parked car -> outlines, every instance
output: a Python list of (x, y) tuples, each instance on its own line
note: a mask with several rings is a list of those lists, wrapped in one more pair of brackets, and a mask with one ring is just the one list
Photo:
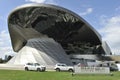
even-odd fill
[(120, 70), (120, 63), (115, 64), (117, 65), (118, 69), (119, 72)]
[(46, 67), (42, 65), (41, 65), (38, 63), (27, 63), (26, 65), (25, 63), (24, 69), (27, 71), (31, 70), (40, 71), (45, 71), (46, 69)]
[(110, 71), (118, 71), (118, 67), (115, 63), (109, 62), (107, 63), (103, 63), (98, 65), (101, 67), (109, 67)]
[(115, 63), (113, 65), (112, 63), (109, 67), (111, 72), (112, 71), (118, 71), (118, 67)]
[(55, 70), (59, 72), (62, 71), (66, 71), (73, 72), (74, 71), (73, 66), (69, 66), (65, 64), (61, 63), (57, 63), (54, 68)]

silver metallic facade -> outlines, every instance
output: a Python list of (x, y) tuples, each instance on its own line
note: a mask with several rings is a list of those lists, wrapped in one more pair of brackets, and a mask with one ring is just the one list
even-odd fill
[[(59, 43), (65, 52), (66, 56), (72, 54), (96, 54), (94, 55), (101, 54), (105, 55), (107, 54), (111, 54), (111, 52), (109, 51), (110, 53), (106, 53), (103, 48), (102, 43), (101, 37), (99, 33), (90, 25), (83, 19), (78, 15), (71, 11), (64, 8), (53, 5), (45, 4), (27, 4), (16, 8), (15, 10), (10, 13), (8, 20), (8, 26), (10, 34), (12, 44), (14, 51), (18, 52), (24, 47), (25, 47), (30, 39), (41, 38), (45, 37), (49, 38), (53, 38), (55, 41), (55, 42)], [(56, 59), (57, 63), (61, 61)], [(49, 53), (44, 53), (47, 54)], [(41, 46), (40, 44), (39, 46)], [(57, 52), (56, 54), (58, 54)]]

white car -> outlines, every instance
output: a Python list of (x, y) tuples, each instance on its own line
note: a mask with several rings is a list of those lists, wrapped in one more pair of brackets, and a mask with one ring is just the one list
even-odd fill
[(73, 72), (74, 71), (73, 66), (68, 66), (65, 64), (61, 63), (57, 63), (54, 68), (55, 70), (59, 72), (62, 71), (66, 71)]
[(25, 63), (24, 69), (27, 71), (31, 70), (40, 71), (45, 71), (46, 69), (46, 67), (42, 65), (41, 65), (38, 63), (27, 63), (26, 65)]

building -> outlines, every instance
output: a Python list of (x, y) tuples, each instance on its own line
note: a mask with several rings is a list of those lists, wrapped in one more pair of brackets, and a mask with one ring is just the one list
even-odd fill
[(106, 42), (104, 46), (102, 43), (103, 42), (99, 33), (88, 23), (85, 20), (75, 13), (67, 9), (58, 6), (47, 4), (39, 4), (36, 3), (32, 4), (26, 4), (18, 7), (10, 13), (9, 17), (8, 18), (8, 26), (12, 44), (13, 50), (19, 53), (11, 59), (8, 63), (11, 64), (24, 64), (28, 62), (37, 62), (46, 65), (54, 65), (57, 63), (65, 63), (69, 65), (73, 65), (71, 64), (76, 62), (73, 61), (77, 61), (81, 59), (92, 60), (100, 59), (99, 58), (99, 56), (107, 55), (111, 55), (111, 53), (110, 49), (107, 45), (107, 43)]

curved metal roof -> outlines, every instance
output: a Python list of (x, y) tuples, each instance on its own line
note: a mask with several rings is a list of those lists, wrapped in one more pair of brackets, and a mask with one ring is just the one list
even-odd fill
[(80, 41), (83, 42), (88, 42), (94, 45), (98, 45), (101, 44), (101, 37), (97, 31), (82, 18), (80, 16), (73, 12), (69, 10), (58, 6), (47, 4), (39, 4), (35, 3), (33, 4), (26, 4), (18, 7), (10, 13), (8, 20), (8, 25), (11, 39), (12, 43), (12, 44), (14, 51), (18, 51), (26, 44), (27, 40), (31, 39), (32, 38), (48, 37), (52, 37), (53, 38), (58, 42), (62, 44), (67, 43), (71, 43)]

